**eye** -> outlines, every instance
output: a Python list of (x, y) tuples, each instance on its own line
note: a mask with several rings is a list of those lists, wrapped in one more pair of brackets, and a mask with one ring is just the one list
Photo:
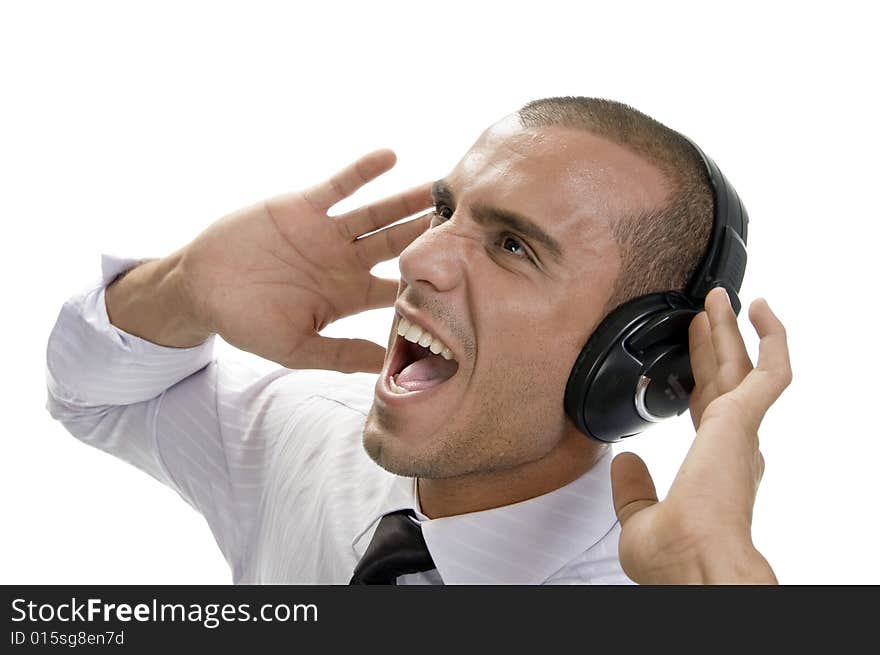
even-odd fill
[(445, 220), (450, 219), (454, 213), (453, 209), (441, 203), (436, 203), (434, 209), (433, 216), (431, 221), (432, 225), (434, 222), (434, 218)]
[[(536, 266), (538, 265), (527, 248), (522, 243), (519, 238), (505, 232), (499, 234), (499, 238), (496, 242), (502, 249), (513, 255), (531, 263)], [(440, 203), (436, 203), (432, 215), (429, 227), (433, 227), (438, 224), (451, 218), (454, 214), (454, 210), (445, 204)]]
[(499, 242), (504, 250), (527, 260), (533, 260), (527, 250), (516, 237), (506, 233), (502, 234)]

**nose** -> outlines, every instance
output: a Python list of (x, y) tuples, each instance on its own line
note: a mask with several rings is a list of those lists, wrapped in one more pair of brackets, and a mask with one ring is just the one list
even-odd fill
[(475, 235), (466, 233), (461, 227), (453, 225), (454, 218), (434, 227), (430, 227), (408, 246), (399, 257), (400, 276), (407, 285), (416, 285), (420, 282), (429, 284), (438, 292), (454, 289), (461, 281), (478, 247), (478, 240)]

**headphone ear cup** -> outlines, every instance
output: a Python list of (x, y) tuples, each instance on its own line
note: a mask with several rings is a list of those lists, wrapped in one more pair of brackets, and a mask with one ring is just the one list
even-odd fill
[(589, 437), (605, 442), (613, 442), (644, 429), (644, 422), (639, 419), (633, 404), (635, 386), (642, 368), (642, 363), (630, 354), (624, 343), (652, 317), (670, 307), (665, 293), (642, 295), (625, 303), (606, 316), (595, 329), (579, 354), (569, 376), (564, 397), (565, 410), (578, 429)]
[(595, 330), (577, 358), (567, 382), (564, 402), (566, 412), (581, 432), (594, 439), (610, 443), (641, 432), (652, 423), (682, 412), (688, 405), (690, 392), (693, 387), (687, 341), (687, 327), (698, 310), (686, 298), (676, 293), (657, 293), (642, 296), (625, 303), (608, 315)]
[(691, 368), (688, 344), (667, 343), (656, 347), (645, 354), (643, 369), (637, 384), (635, 399), (636, 411), (642, 419), (653, 422), (681, 414), (689, 405), (690, 396), (695, 384)]

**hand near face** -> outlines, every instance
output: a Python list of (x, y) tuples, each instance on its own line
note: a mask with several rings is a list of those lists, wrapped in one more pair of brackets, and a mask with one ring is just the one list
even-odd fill
[(693, 319), (689, 332), (691, 362), (696, 384), (690, 400), (690, 414), (698, 433), (664, 501), (659, 501), (650, 475), (642, 459), (631, 453), (620, 453), (611, 464), (614, 505), (622, 527), (618, 553), (623, 569), (632, 580), (641, 584), (730, 583), (777, 583), (773, 570), (751, 542), (752, 509), (765, 464), (758, 445), (758, 429), (764, 414), (792, 380), (785, 328), (762, 298), (752, 302), (748, 315), (760, 338), (758, 363), (753, 368), (724, 289), (712, 289), (706, 300), (706, 310)]
[(322, 337), (319, 332), (327, 325), (343, 317), (395, 303), (399, 281), (375, 277), (369, 272), (376, 263), (395, 257), (427, 227), (429, 214), (389, 227), (385, 226), (431, 206), (429, 185), (425, 184), (338, 216), (327, 216), (331, 207), (395, 165), (395, 156), (390, 150), (379, 150), (357, 160), (329, 179), (303, 191), (279, 196), (233, 213), (213, 224), (183, 249), (179, 267), (186, 304), (204, 331), (221, 335), (230, 344), (291, 368), (331, 369), (344, 372), (381, 370), (385, 349), (369, 340)]

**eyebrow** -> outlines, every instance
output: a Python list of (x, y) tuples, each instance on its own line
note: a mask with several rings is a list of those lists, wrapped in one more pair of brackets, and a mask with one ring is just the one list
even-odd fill
[[(493, 224), (502, 225), (531, 239), (543, 245), (559, 264), (563, 258), (563, 250), (559, 242), (528, 217), (517, 212), (485, 205), (479, 204), (472, 207), (472, 214), (475, 221), (480, 225)], [(455, 206), (455, 196), (448, 184), (443, 180), (438, 180), (432, 184), (431, 194), (435, 202), (444, 200)]]

